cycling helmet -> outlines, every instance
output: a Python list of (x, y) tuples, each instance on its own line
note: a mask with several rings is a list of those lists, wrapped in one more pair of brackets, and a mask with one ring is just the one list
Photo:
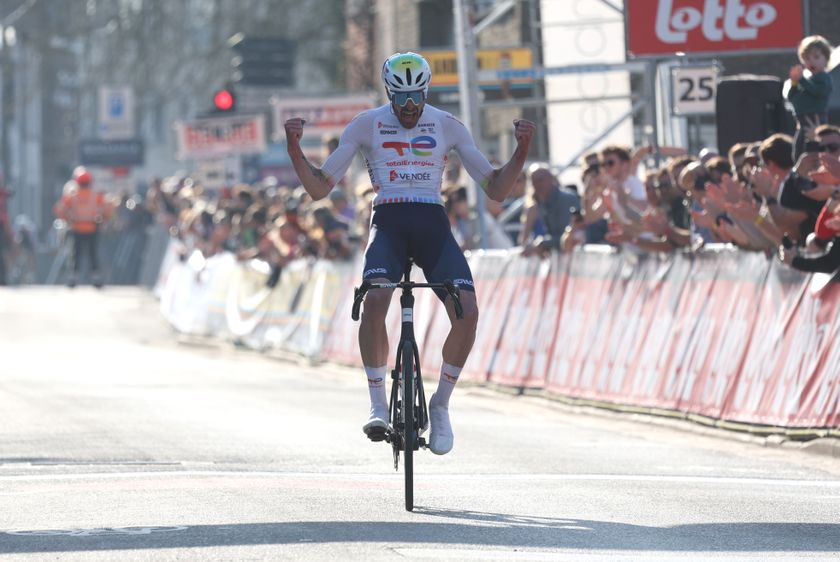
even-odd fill
[(431, 80), (431, 69), (425, 58), (413, 52), (397, 53), (389, 57), (383, 64), (381, 74), (385, 87), (390, 93), (397, 92), (406, 92), (423, 90), (424, 94), (428, 92), (428, 88)]
[(89, 185), (92, 181), (92, 175), (84, 166), (80, 166), (74, 169), (73, 175), (73, 179), (77, 184), (82, 185)]

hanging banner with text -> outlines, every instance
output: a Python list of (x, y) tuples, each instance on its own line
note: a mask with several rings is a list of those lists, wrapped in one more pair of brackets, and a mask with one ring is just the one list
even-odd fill
[(341, 96), (296, 98), (292, 99), (276, 98), (271, 98), (274, 137), (274, 141), (285, 140), (284, 123), (291, 118), (301, 118), (305, 120), (305, 135), (339, 134), (356, 115), (364, 111), (375, 107), (375, 98), (371, 94), (362, 96)]
[(176, 122), (178, 150), (178, 158), (183, 159), (188, 158), (201, 159), (212, 158), (227, 155), (252, 154), (264, 152), (266, 148), (265, 118), (261, 115), (251, 116), (211, 118), (188, 122)]

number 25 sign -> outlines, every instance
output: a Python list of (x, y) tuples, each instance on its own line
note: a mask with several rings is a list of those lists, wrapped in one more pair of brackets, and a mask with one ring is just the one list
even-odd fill
[(718, 68), (714, 66), (702, 67), (681, 67), (673, 68), (671, 75), (672, 97), (672, 112), (677, 115), (714, 114), (716, 93), (718, 78)]

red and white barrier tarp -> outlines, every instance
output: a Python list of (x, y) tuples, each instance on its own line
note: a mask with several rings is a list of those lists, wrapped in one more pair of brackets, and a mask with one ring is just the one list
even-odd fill
[[(668, 409), (732, 421), (797, 428), (840, 427), (840, 284), (824, 275), (803, 275), (759, 254), (724, 249), (659, 257), (622, 254), (604, 248), (541, 259), (507, 251), (479, 252), (470, 256), (480, 314), (475, 345), (462, 373), (462, 379), (524, 387), (539, 387), (568, 396), (640, 407)], [(276, 288), (267, 288), (268, 267), (260, 262), (238, 263), (229, 254), (203, 259), (194, 253), (182, 261), (169, 256), (158, 285), (163, 313), (182, 332), (233, 338), (255, 348), (280, 348), (313, 357), (361, 366), (357, 325), (350, 318), (354, 286), (360, 282), (361, 262), (296, 262), (284, 269)], [(415, 291), (415, 332), (428, 385), (434, 384), (442, 360), (441, 351), (450, 328), (450, 317), (433, 291)], [(387, 365), (391, 366), (400, 329), (399, 295), (395, 294), (386, 322), (392, 347)]]

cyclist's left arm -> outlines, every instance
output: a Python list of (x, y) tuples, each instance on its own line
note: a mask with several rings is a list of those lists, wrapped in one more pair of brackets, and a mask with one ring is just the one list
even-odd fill
[(525, 120), (514, 121), (516, 133), (517, 146), (513, 155), (508, 162), (498, 169), (494, 169), (487, 159), (476, 147), (473, 137), (462, 123), (456, 119), (452, 118), (446, 120), (450, 126), (446, 134), (451, 135), (453, 146), (458, 152), (467, 171), (484, 189), (488, 197), (501, 203), (509, 195), (516, 180), (524, 167), (535, 126), (532, 122)]

